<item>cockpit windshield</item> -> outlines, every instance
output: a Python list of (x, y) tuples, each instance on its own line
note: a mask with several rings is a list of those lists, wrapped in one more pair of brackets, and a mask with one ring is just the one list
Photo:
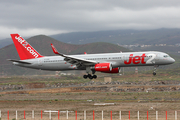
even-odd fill
[(168, 55), (164, 55), (165, 58), (170, 57)]

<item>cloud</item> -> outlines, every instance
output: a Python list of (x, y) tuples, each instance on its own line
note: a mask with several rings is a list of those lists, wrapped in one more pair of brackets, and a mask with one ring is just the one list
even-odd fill
[(1, 36), (1, 38), (7, 38), (11, 36), (9, 35), (13, 33), (17, 33), (20, 34), (23, 38), (24, 36), (29, 37), (33, 35), (38, 35), (40, 34), (49, 35), (62, 33), (66, 33), (70, 31), (55, 30), (51, 29), (32, 28), (30, 29), (24, 29), (12, 28), (0, 26), (0, 30), (2, 30), (0, 34)]
[(179, 19), (180, 21), (180, 4), (179, 0), (119, 0), (121, 1), (113, 0), (58, 0), (33, 0), (29, 1), (21, 0), (10, 0), (6, 1), (0, 1), (0, 17), (1, 15), (0, 24), (0, 38), (9, 37), (8, 35), (12, 32), (22, 33), (29, 36), (33, 35), (42, 34), (47, 34), (45, 35), (60, 33), (75, 31), (95, 31), (104, 30), (127, 29), (146, 29), (169, 28), (180, 28)]

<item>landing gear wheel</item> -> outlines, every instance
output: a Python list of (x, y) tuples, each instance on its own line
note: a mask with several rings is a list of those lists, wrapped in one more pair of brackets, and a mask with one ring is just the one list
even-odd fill
[(97, 77), (97, 75), (93, 75), (89, 74), (87, 75), (83, 75), (84, 80), (85, 79), (89, 78), (90, 79), (94, 79), (92, 78), (96, 79)]
[(156, 74), (156, 72), (153, 72), (154, 77)]
[[(93, 79), (93, 78), (96, 79), (97, 77), (98, 76), (94, 75), (96, 71), (93, 69), (92, 70), (92, 66), (88, 66), (87, 65), (86, 70), (87, 75), (82, 76), (86, 79), (86, 78)], [(92, 75), (90, 74), (88, 73), (92, 73)]]
[(154, 65), (154, 69), (153, 74), (155, 77), (156, 73), (157, 67), (159, 67), (159, 65)]
[(87, 76), (89, 79), (93, 79), (93, 76), (91, 74), (85, 75), (83, 76)]
[(93, 75), (93, 78), (96, 79), (97, 77), (97, 75)]
[(86, 76), (90, 78), (91, 76), (91, 74), (89, 74)]
[(93, 79), (93, 76), (89, 76), (89, 79)]
[(85, 75), (83, 77), (84, 79), (88, 79), (86, 78), (89, 76)]

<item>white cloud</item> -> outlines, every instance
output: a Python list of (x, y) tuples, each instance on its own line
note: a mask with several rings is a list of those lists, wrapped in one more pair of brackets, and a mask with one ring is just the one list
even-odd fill
[(13, 33), (17, 33), (19, 34), (23, 37), (27, 37), (41, 34), (48, 35), (63, 33), (67, 33), (67, 31), (56, 30), (48, 29), (35, 28), (27, 29), (10, 28), (8, 27), (0, 26), (0, 30), (1, 30), (0, 34), (1, 38), (8, 38), (11, 36), (9, 35)]
[(10, 0), (6, 1), (0, 1), (0, 17), (1, 15), (0, 24), (0, 39), (5, 37), (9, 37), (9, 34), (13, 32), (17, 32), (27, 36), (35, 35), (40, 34), (47, 34), (45, 35), (60, 33), (75, 31), (94, 31), (103, 30), (126, 29), (140, 29), (175, 28), (180, 28), (180, 23), (179, 25), (180, 17), (180, 4), (179, 0), (118, 0), (59, 0), (61, 1), (53, 0), (33, 0), (29, 1), (21, 0)]

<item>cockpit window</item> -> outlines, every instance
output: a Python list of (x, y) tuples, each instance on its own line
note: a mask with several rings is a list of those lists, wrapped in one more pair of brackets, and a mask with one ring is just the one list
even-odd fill
[(168, 55), (164, 55), (165, 58), (170, 57)]

